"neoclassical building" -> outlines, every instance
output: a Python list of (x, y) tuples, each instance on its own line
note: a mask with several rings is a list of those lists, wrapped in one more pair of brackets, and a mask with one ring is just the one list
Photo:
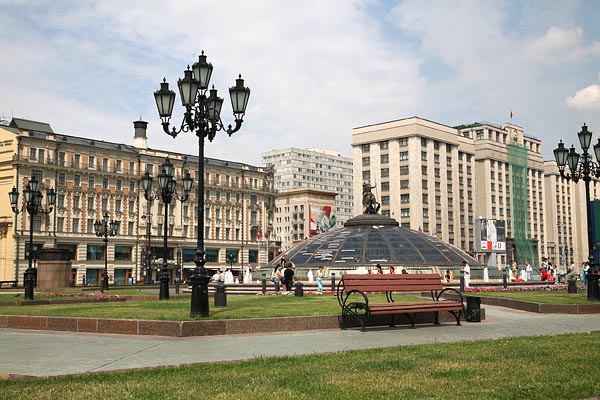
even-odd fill
[[(189, 270), (196, 266), (193, 262), (197, 236), (196, 200), (200, 194), (205, 196), (205, 241), (207, 268), (216, 269), (229, 265), (238, 268), (249, 264), (265, 265), (278, 249), (278, 243), (267, 241), (261, 233), (273, 225), (274, 191), (272, 179), (263, 168), (236, 162), (205, 158), (205, 186), (203, 194), (194, 186), (188, 201), (171, 203), (167, 216), (161, 199), (145, 200), (140, 180), (146, 171), (154, 178), (158, 177), (160, 165), (168, 158), (175, 166), (175, 177), (179, 183), (184, 173), (189, 172), (196, 182), (198, 157), (181, 153), (173, 153), (147, 147), (146, 121), (135, 121), (133, 146), (55, 133), (48, 123), (13, 118), (9, 125), (0, 125), (0, 190), (6, 194), (0, 197), (0, 280), (16, 280), (21, 284), (28, 263), (29, 217), (25, 211), (15, 216), (10, 207), (8, 194), (14, 185), (21, 194), (31, 176), (41, 182), (40, 189), (43, 193), (53, 187), (58, 195), (53, 213), (35, 215), (33, 226), (34, 250), (41, 247), (67, 248), (71, 254), (73, 282), (97, 284), (104, 274), (104, 259), (108, 256), (108, 272), (111, 281), (116, 284), (155, 280), (163, 258), (163, 235), (165, 223), (168, 230), (168, 267), (172, 280), (179, 278), (186, 282)], [(112, 220), (120, 221), (119, 231), (115, 237), (109, 237), (106, 255), (103, 240), (95, 234), (94, 225), (106, 212)]]

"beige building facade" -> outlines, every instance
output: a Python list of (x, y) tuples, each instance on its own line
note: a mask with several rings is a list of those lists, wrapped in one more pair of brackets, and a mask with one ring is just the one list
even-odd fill
[(233, 267), (266, 264), (276, 251), (277, 244), (263, 245), (264, 237), (259, 233), (273, 224), (274, 192), (272, 181), (262, 168), (235, 162), (205, 158), (205, 192), (200, 194), (195, 184), (188, 202), (172, 202), (165, 217), (165, 205), (159, 199), (149, 202), (144, 197), (140, 179), (147, 170), (154, 179), (158, 176), (160, 166), (168, 157), (176, 168), (175, 176), (178, 182), (188, 170), (196, 183), (198, 156), (147, 148), (146, 121), (134, 121), (134, 145), (119, 144), (55, 133), (49, 124), (14, 118), (8, 126), (0, 126), (0, 188), (7, 194), (0, 197), (0, 247), (3, 251), (0, 263), (0, 280), (16, 280), (21, 283), (28, 261), (25, 251), (29, 236), (29, 219), (25, 211), (16, 216), (10, 208), (8, 193), (14, 185), (21, 193), (31, 175), (41, 180), (42, 193), (53, 187), (58, 195), (53, 213), (36, 216), (33, 223), (34, 247), (57, 247), (70, 249), (73, 268), (73, 282), (97, 284), (103, 276), (105, 253), (102, 238), (95, 235), (93, 224), (107, 212), (110, 218), (121, 221), (118, 235), (109, 238), (107, 247), (108, 271), (111, 282), (118, 285), (157, 279), (157, 270), (162, 264), (164, 226), (168, 231), (168, 265), (172, 280), (179, 278), (186, 281), (189, 270), (195, 267), (193, 261), (197, 238), (196, 201), (199, 195), (205, 195), (205, 241), (207, 268), (217, 269), (233, 260)]
[(281, 251), (285, 252), (297, 244), (312, 236), (321, 233), (317, 227), (317, 221), (324, 216), (323, 210), (335, 208), (336, 202), (336, 193), (309, 189), (298, 189), (278, 194), (275, 201), (275, 207), (274, 230), (275, 235), (281, 242)]
[[(416, 117), (354, 128), (352, 138), (354, 166), (354, 196), (361, 199), (363, 183), (370, 183), (381, 204), (381, 212), (399, 221), (402, 226), (421, 231), (437, 237), (477, 257), (483, 264), (501, 266), (513, 260), (537, 262), (548, 253), (547, 216), (545, 209), (545, 168), (541, 153), (541, 140), (525, 134), (521, 127), (513, 124), (497, 125), (485, 122), (453, 127)], [(476, 221), (481, 218), (506, 221), (506, 251), (495, 253), (495, 258), (483, 253), (476, 254)], [(362, 203), (355, 201), (355, 213), (362, 212)]]

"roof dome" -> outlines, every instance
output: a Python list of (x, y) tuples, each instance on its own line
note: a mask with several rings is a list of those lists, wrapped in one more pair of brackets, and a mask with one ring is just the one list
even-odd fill
[[(456, 247), (437, 238), (408, 228), (400, 227), (396, 220), (379, 214), (362, 214), (347, 221), (342, 228), (327, 231), (304, 241), (286, 252), (287, 256), (298, 268), (315, 268), (322, 265), (331, 271), (340, 270), (352, 270), (362, 267), (372, 267), (377, 264), (414, 269), (433, 269), (437, 271), (448, 268), (459, 269), (464, 259), (472, 266), (480, 266), (478, 261)], [(279, 258), (271, 263), (276, 264)]]

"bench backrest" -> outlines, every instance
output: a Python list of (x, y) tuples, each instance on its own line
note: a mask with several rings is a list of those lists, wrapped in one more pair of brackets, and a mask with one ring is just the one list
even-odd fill
[(439, 274), (385, 274), (381, 275), (373, 274), (343, 274), (343, 292), (347, 293), (353, 290), (359, 290), (365, 292), (385, 292), (389, 291), (396, 292), (413, 292), (437, 290), (442, 290), (442, 286), (441, 279)]

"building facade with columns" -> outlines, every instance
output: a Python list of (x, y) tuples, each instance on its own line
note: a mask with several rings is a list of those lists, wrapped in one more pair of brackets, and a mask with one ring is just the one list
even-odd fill
[(153, 178), (158, 176), (160, 166), (168, 157), (175, 166), (177, 182), (187, 170), (196, 181), (198, 157), (148, 148), (146, 134), (146, 121), (134, 121), (134, 145), (114, 143), (56, 133), (49, 124), (15, 118), (8, 124), (0, 127), (0, 187), (7, 195), (0, 197), (0, 248), (4, 250), (0, 263), (0, 280), (16, 280), (21, 284), (28, 260), (26, 252), (29, 235), (29, 219), (25, 212), (15, 216), (10, 207), (8, 193), (14, 185), (20, 193), (33, 175), (40, 181), (42, 193), (53, 187), (58, 195), (53, 213), (36, 216), (33, 223), (34, 247), (56, 247), (69, 249), (73, 268), (73, 282), (97, 284), (103, 276), (105, 255), (102, 238), (95, 235), (93, 223), (107, 212), (111, 218), (121, 222), (118, 234), (108, 240), (108, 273), (113, 284), (121, 285), (144, 280), (154, 281), (162, 264), (164, 225), (168, 230), (168, 267), (173, 282), (177, 277), (186, 282), (189, 269), (196, 267), (193, 261), (197, 235), (196, 200), (200, 194), (205, 196), (205, 244), (208, 269), (218, 269), (232, 263), (233, 269), (245, 266), (266, 264), (274, 255), (278, 244), (273, 242), (271, 247), (261, 245), (260, 229), (271, 224), (274, 206), (274, 190), (272, 180), (263, 168), (236, 162), (205, 158), (205, 188), (202, 194), (195, 185), (188, 201), (171, 203), (168, 214), (164, 215), (164, 204), (158, 199), (146, 201), (141, 186), (141, 178), (147, 170)]

